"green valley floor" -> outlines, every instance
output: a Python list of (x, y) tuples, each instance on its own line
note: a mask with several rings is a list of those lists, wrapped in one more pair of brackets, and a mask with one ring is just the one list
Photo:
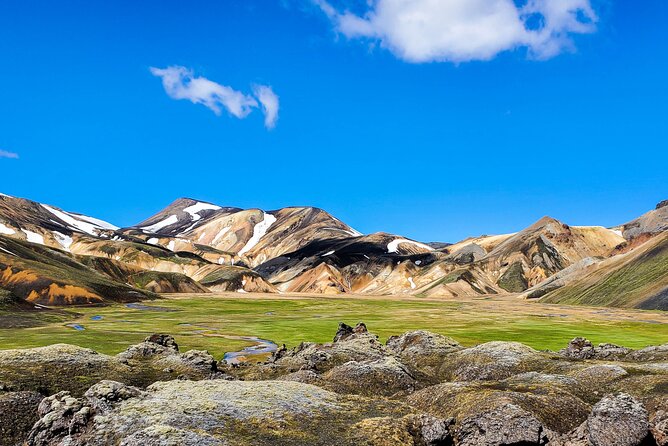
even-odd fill
[[(557, 350), (564, 347), (576, 336), (583, 336), (595, 343), (606, 342), (637, 348), (668, 343), (668, 312), (642, 311), (546, 304), (521, 300), (514, 297), (493, 297), (459, 300), (356, 296), (332, 297), (297, 295), (228, 294), (170, 295), (162, 299), (139, 304), (68, 308), (65, 312), (54, 313), (43, 310), (21, 316), (33, 327), (15, 328), (0, 328), (0, 349), (37, 347), (57, 343), (73, 344), (110, 354), (122, 352), (128, 345), (138, 343), (150, 333), (168, 333), (176, 338), (184, 351), (190, 349), (208, 350), (219, 360), (225, 352), (239, 350), (250, 343), (234, 336), (253, 336), (291, 347), (303, 341), (326, 342), (331, 340), (333, 328), (341, 321), (351, 324), (363, 321), (384, 341), (387, 337), (411, 330), (422, 329), (450, 336), (467, 346), (489, 341), (519, 341), (537, 349)], [(0, 318), (11, 319), (0, 308)]]

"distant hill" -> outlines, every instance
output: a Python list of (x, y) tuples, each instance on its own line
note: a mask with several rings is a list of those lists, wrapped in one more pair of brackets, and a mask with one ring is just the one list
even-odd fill
[(619, 255), (602, 262), (594, 267), (591, 272), (554, 291), (549, 293), (542, 300), (551, 303), (574, 304), (668, 310), (668, 233), (664, 232), (655, 238), (626, 254)]

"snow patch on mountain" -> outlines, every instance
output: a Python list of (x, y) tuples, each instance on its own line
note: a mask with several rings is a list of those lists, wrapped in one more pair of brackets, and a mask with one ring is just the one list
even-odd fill
[(199, 202), (194, 205), (192, 205), (183, 209), (186, 213), (190, 214), (193, 221), (197, 221), (201, 219), (199, 212), (205, 210), (218, 210), (222, 207), (215, 205), (207, 203)]
[(254, 228), (252, 237), (248, 241), (244, 247), (238, 252), (238, 255), (242, 255), (249, 251), (258, 244), (261, 238), (265, 235), (272, 224), (277, 221), (276, 217), (270, 214), (263, 212), (263, 220), (256, 224)]
[(408, 277), (408, 279), (407, 279), (410, 284), (411, 288), (411, 289), (415, 289), (416, 288), (416, 284), (414, 282), (412, 277)]
[(77, 218), (91, 223), (101, 228), (111, 230), (118, 230), (119, 227), (100, 219), (80, 214), (70, 214)]
[(1, 223), (0, 224), (0, 234), (8, 235), (12, 235), (16, 232), (12, 229)]
[(171, 215), (163, 220), (159, 222), (152, 225), (141, 227), (141, 229), (145, 231), (154, 233), (166, 227), (177, 223), (178, 219), (176, 215)]
[[(95, 236), (96, 236), (101, 229), (118, 229), (118, 228), (100, 220), (89, 217), (82, 216), (61, 211), (50, 206), (42, 204), (41, 206), (59, 219), (67, 224), (69, 228)], [(91, 221), (95, 221), (98, 223), (91, 223)]]
[(37, 233), (24, 229), (22, 229), (26, 236), (28, 241), (34, 243), (40, 244), (44, 245), (44, 240), (43, 236)]
[(387, 244), (388, 253), (396, 253), (400, 244), (405, 243), (412, 244), (421, 248), (425, 249), (429, 251), (433, 251), (434, 249), (427, 245), (421, 243), (406, 239), (395, 239)]
[(73, 241), (72, 237), (66, 235), (56, 231), (52, 231), (55, 239), (61, 246), (64, 250), (69, 251), (70, 251), (70, 246), (72, 245)]
[(167, 249), (168, 249), (172, 251), (174, 251), (175, 246), (175, 242), (176, 241), (172, 240), (168, 243)]

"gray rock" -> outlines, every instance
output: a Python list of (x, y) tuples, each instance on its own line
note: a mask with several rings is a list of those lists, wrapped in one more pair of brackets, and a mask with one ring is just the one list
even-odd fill
[(72, 438), (82, 432), (88, 422), (92, 412), (90, 408), (84, 404), (84, 400), (72, 397), (69, 392), (64, 391), (43, 399), (38, 408), (38, 413), (41, 418), (37, 421), (28, 435), (27, 444), (30, 446), (46, 446), (56, 444), (67, 444), (65, 438)]
[(548, 441), (543, 425), (532, 415), (515, 404), (508, 403), (487, 411), (477, 414), (462, 421), (455, 431), (459, 446), (485, 446), (520, 445), (546, 445)]
[(570, 358), (583, 359), (609, 359), (614, 360), (623, 359), (633, 351), (632, 349), (608, 343), (602, 343), (595, 347), (593, 345), (588, 339), (581, 337), (577, 337), (570, 341), (568, 347), (559, 351), (559, 354)]
[(525, 345), (515, 342), (489, 342), (477, 346), (459, 351), (448, 356), (439, 370), (439, 374), (441, 378), (460, 381), (497, 380), (508, 378), (513, 375), (533, 370), (541, 370), (547, 363), (546, 357), (539, 352)]
[(351, 361), (335, 367), (325, 373), (322, 377), (326, 387), (339, 393), (348, 393), (373, 396), (379, 395), (391, 396), (401, 392), (410, 393), (415, 390), (417, 383), (405, 366), (391, 356), (380, 360), (359, 362)]
[(270, 361), (272, 367), (266, 373), (270, 371), (275, 374), (281, 375), (305, 369), (321, 373), (341, 364), (351, 361), (365, 361), (382, 359), (390, 354), (383, 344), (379, 342), (377, 336), (366, 331), (366, 327), (360, 323), (354, 329), (344, 324), (340, 324), (339, 331), (336, 337), (336, 342), (323, 344), (309, 343), (302, 343), (298, 346), (290, 350), (284, 351)]
[(614, 381), (624, 376), (628, 376), (628, 372), (621, 366), (614, 364), (597, 364), (578, 371), (575, 374), (576, 379), (585, 384), (596, 386)]
[(421, 330), (403, 333), (401, 336), (393, 336), (389, 338), (386, 344), (388, 350), (392, 353), (399, 357), (402, 362), (411, 367), (429, 374), (434, 374), (443, 362), (445, 356), (451, 353), (461, 350), (462, 346), (452, 338), (427, 331)]
[(108, 380), (103, 380), (86, 391), (85, 396), (88, 405), (98, 413), (104, 413), (109, 411), (118, 403), (127, 399), (141, 395), (142, 391), (134, 387), (128, 386), (122, 383)]
[(336, 333), (334, 337), (333, 342), (337, 342), (348, 339), (356, 335), (368, 333), (367, 327), (363, 322), (359, 322), (354, 328), (342, 322), (341, 322)]
[(668, 406), (664, 409), (659, 410), (652, 416), (650, 424), (651, 428), (651, 432), (656, 442), (657, 446), (668, 446)]
[(629, 360), (646, 362), (647, 361), (668, 361), (668, 343), (663, 345), (655, 346), (651, 346), (640, 350), (634, 351), (629, 354), (627, 358)]
[(419, 432), (418, 436), (426, 446), (443, 446), (452, 444), (453, 440), (452, 435), (450, 430), (453, 425), (455, 420), (453, 418), (447, 419), (438, 418), (428, 415), (421, 415), (416, 417), (413, 425), (419, 428)]
[(154, 343), (173, 350), (177, 352), (179, 351), (178, 346), (173, 336), (165, 334), (154, 334), (144, 339), (144, 342)]
[(206, 446), (223, 446), (228, 443), (220, 439), (217, 439), (203, 432), (194, 432), (177, 428), (172, 426), (160, 425), (153, 425), (139, 431), (132, 433), (121, 441), (120, 446), (185, 446), (189, 445)]
[(592, 412), (587, 421), (587, 426), (590, 443), (594, 446), (638, 446), (645, 440), (649, 433), (649, 425), (648, 414), (643, 405), (628, 394), (621, 393), (616, 395), (607, 395), (593, 407)]

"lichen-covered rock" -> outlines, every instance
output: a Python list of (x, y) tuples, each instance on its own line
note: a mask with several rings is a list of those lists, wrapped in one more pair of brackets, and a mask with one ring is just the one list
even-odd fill
[(549, 366), (549, 359), (543, 354), (523, 344), (515, 342), (489, 342), (475, 347), (462, 350), (448, 356), (439, 370), (438, 374), (441, 379), (457, 381), (498, 380), (523, 372), (541, 370)]
[(282, 381), (291, 381), (303, 383), (307, 384), (322, 385), (322, 378), (318, 374), (311, 370), (299, 370), (299, 371), (278, 377), (277, 380)]
[(359, 438), (359, 443), (368, 446), (415, 446), (415, 439), (409, 430), (408, 424), (407, 420), (388, 417), (378, 417), (363, 420), (352, 426), (352, 429)]
[[(662, 355), (662, 347), (628, 353), (625, 348), (606, 344), (595, 347), (582, 338), (572, 343), (570, 353), (541, 352), (514, 342), (492, 342), (465, 349), (449, 338), (424, 331), (413, 331), (390, 339), (385, 346), (362, 323), (353, 328), (342, 323), (334, 342), (325, 344), (305, 343), (291, 350), (281, 348), (266, 364), (218, 365), (210, 354), (199, 350), (180, 353), (172, 337), (158, 334), (114, 357), (71, 346), (55, 346), (45, 349), (0, 351), (0, 410), (6, 398), (18, 407), (21, 403), (10, 395), (23, 388), (49, 389), (50, 396), (41, 402), (28, 442), (29, 446), (57, 446), (258, 445), (312, 446), (403, 445), (421, 446), (464, 445), (534, 445), (567, 446), (639, 446), (647, 439), (666, 446), (668, 362), (645, 360)], [(0, 420), (34, 421), (37, 394), (32, 393), (24, 419), (0, 411)], [(220, 368), (246, 381), (222, 380)], [(59, 374), (56, 382), (49, 373)], [(80, 388), (88, 382), (86, 393)]]
[(153, 367), (157, 369), (168, 369), (181, 375), (191, 379), (204, 378), (217, 371), (217, 362), (214, 358), (208, 351), (194, 350), (190, 350), (182, 354), (177, 353), (169, 355), (160, 356), (154, 360)]
[(195, 432), (188, 430), (183, 430), (172, 426), (160, 425), (154, 425), (142, 429), (129, 435), (128, 437), (122, 439), (119, 446), (219, 446), (223, 446), (227, 444), (224, 440), (218, 439), (204, 432)]
[(44, 399), (43, 399), (38, 408), (38, 413), (40, 418), (35, 424), (29, 434), (27, 442), (28, 446), (47, 446), (57, 444), (68, 444), (66, 439), (78, 436), (85, 428), (92, 414), (91, 408), (85, 405), (83, 400), (74, 397), (68, 392), (60, 392)]
[(518, 406), (511, 403), (506, 403), (489, 410), (476, 414), (465, 419), (459, 424), (456, 430), (456, 437), (460, 446), (491, 446), (514, 445), (546, 445), (548, 441), (544, 427), (535, 417)]
[(103, 380), (86, 391), (84, 395), (89, 406), (98, 413), (103, 413), (109, 411), (117, 404), (122, 401), (141, 395), (142, 391), (137, 388), (113, 381)]
[(178, 345), (172, 336), (164, 334), (153, 334), (140, 343), (132, 346), (115, 357), (121, 362), (138, 368), (151, 369), (162, 372), (155, 380), (178, 376), (190, 379), (204, 379), (217, 372), (217, 361), (207, 351), (191, 350), (184, 353), (179, 353)]
[[(354, 328), (341, 323), (335, 337), (336, 342), (323, 344), (311, 343), (303, 343), (290, 350), (279, 349), (277, 354), (273, 355), (269, 362), (269, 366), (257, 371), (267, 377), (276, 377), (301, 370), (312, 370), (318, 373), (322, 373), (336, 366), (352, 361), (370, 361), (382, 359), (390, 354), (384, 345), (378, 341), (378, 337), (368, 332), (364, 324), (360, 323)], [(255, 378), (258, 374), (252, 374), (251, 377)], [(234, 374), (234, 369), (229, 371)]]
[(45, 395), (49, 395), (65, 390), (80, 396), (90, 386), (101, 379), (121, 379), (132, 375), (128, 366), (117, 361), (114, 357), (98, 353), (93, 350), (65, 344), (55, 344), (50, 346), (28, 349), (0, 350), (0, 376), (7, 386), (15, 390), (25, 390), (36, 391)]
[(246, 446), (250, 444), (262, 445), (323, 446), (334, 444), (349, 446), (369, 443), (371, 435), (362, 435), (351, 427), (365, 419), (376, 417), (400, 420), (406, 418), (404, 425), (412, 437), (422, 439), (418, 445), (439, 445), (436, 439), (447, 435), (447, 425), (432, 417), (411, 417), (409, 406), (396, 401), (339, 395), (316, 386), (288, 381), (257, 381), (253, 382), (214, 380), (193, 381), (176, 380), (152, 384), (145, 391), (126, 387), (119, 383), (103, 382), (90, 389), (84, 398), (76, 399), (67, 394), (58, 395), (50, 399), (40, 412), (41, 417), (31, 433), (29, 446), (105, 446), (109, 445), (140, 446), (176, 445), (191, 446), (213, 445)]
[(356, 335), (368, 333), (368, 330), (366, 326), (363, 322), (359, 322), (354, 328), (342, 322), (341, 322), (335, 335), (332, 342), (337, 342), (348, 339)]
[(177, 352), (179, 351), (178, 345), (175, 340), (173, 336), (166, 334), (154, 334), (145, 338), (144, 342), (148, 342), (157, 344), (162, 346), (168, 348), (172, 349)]
[(51, 395), (61, 391), (68, 391), (74, 396), (80, 396), (92, 385), (102, 380), (118, 381), (130, 385), (143, 387), (157, 381), (173, 379), (180, 376), (192, 379), (205, 379), (217, 373), (217, 362), (208, 352), (194, 350), (181, 354), (172, 337), (167, 335), (154, 335), (141, 343), (130, 347), (124, 352), (114, 356), (97, 353), (93, 350), (65, 344), (55, 344), (50, 346), (30, 349), (0, 350), (0, 377), (6, 386), (14, 390), (36, 391), (45, 395)]
[(411, 414), (401, 418), (380, 417), (365, 419), (351, 427), (360, 444), (371, 446), (451, 446), (453, 441), (450, 429), (454, 421), (453, 419), (439, 419), (426, 414), (415, 415)]
[(443, 362), (446, 355), (461, 350), (462, 346), (452, 338), (438, 334), (422, 330), (418, 330), (405, 333), (399, 336), (393, 336), (389, 338), (386, 344), (389, 351), (396, 355), (405, 364), (427, 374), (431, 375), (435, 374), (440, 366)]
[(571, 358), (582, 359), (619, 360), (623, 359), (633, 351), (632, 349), (608, 343), (602, 343), (595, 347), (588, 339), (581, 337), (577, 337), (570, 341), (568, 347), (559, 351), (559, 354)]
[(172, 355), (179, 352), (178, 346), (172, 336), (163, 334), (154, 334), (144, 339), (141, 343), (130, 346), (126, 351), (119, 354), (118, 357), (125, 360), (136, 359), (142, 359), (149, 358), (160, 355)]
[(591, 446), (588, 438), (586, 421), (579, 426), (570, 432), (561, 434), (548, 430), (547, 434), (549, 441), (549, 446)]
[(392, 396), (401, 393), (410, 393), (415, 390), (417, 382), (411, 375), (406, 367), (394, 358), (388, 357), (380, 360), (370, 361), (351, 361), (333, 368), (326, 372), (322, 377), (326, 387), (339, 393), (348, 393), (373, 396), (374, 395)]
[[(656, 442), (657, 446), (668, 446), (668, 406), (666, 406), (665, 409), (658, 410), (652, 417), (650, 421), (650, 429), (653, 436)], [(668, 398), (666, 401), (668, 402)]]
[(579, 398), (577, 388), (572, 388), (568, 378), (562, 379), (558, 377), (551, 378), (547, 375), (528, 373), (497, 382), (460, 382), (444, 383), (422, 389), (409, 396), (406, 401), (417, 409), (442, 418), (453, 417), (459, 421), (473, 417), (482, 412), (493, 410), (506, 404), (516, 405), (540, 421), (543, 426), (559, 434), (567, 433), (585, 421), (592, 407)]
[(0, 444), (15, 445), (21, 444), (25, 438), (27, 433), (38, 419), (38, 407), (44, 396), (36, 392), (22, 391), (20, 392), (0, 392)]
[(668, 343), (662, 345), (656, 346), (650, 346), (643, 349), (634, 351), (630, 353), (626, 359), (632, 361), (668, 361)]
[(596, 386), (614, 381), (623, 377), (628, 376), (628, 372), (622, 367), (616, 364), (596, 364), (578, 371), (573, 375), (580, 382), (587, 383), (591, 386)]
[(649, 433), (649, 426), (648, 413), (641, 403), (628, 394), (621, 393), (619, 394), (606, 396), (594, 406), (587, 422), (588, 438), (593, 446), (638, 446), (646, 439)]

